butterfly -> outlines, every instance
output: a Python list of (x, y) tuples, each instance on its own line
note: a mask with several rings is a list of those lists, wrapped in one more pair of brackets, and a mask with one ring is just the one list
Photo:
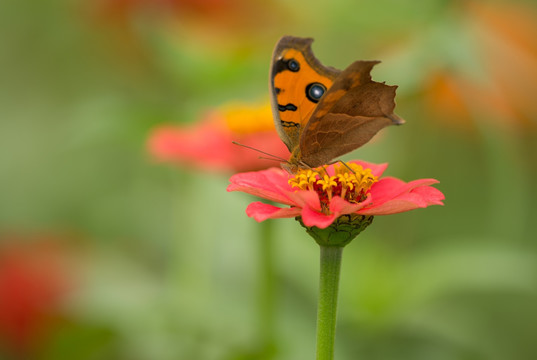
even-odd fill
[(365, 144), (381, 129), (392, 124), (403, 124), (404, 120), (393, 113), (396, 86), (390, 86), (371, 80), (370, 71), (380, 61), (355, 61), (343, 71), (325, 66), (314, 56), (311, 46), (313, 39), (285, 36), (279, 40), (274, 49), (270, 71), (270, 87), (272, 111), (277, 132), (291, 153), (290, 160), (281, 165), (292, 173), (301, 168), (314, 168), (320, 166)]

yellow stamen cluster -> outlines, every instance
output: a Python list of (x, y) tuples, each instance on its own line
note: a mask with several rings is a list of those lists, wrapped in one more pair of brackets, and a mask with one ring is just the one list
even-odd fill
[(229, 104), (223, 107), (221, 111), (228, 127), (232, 132), (244, 134), (251, 133), (274, 130), (273, 118), (270, 104), (254, 105), (236, 103), (238, 104)]
[(333, 196), (338, 196), (352, 203), (357, 203), (365, 199), (370, 188), (374, 183), (378, 181), (378, 177), (373, 175), (370, 168), (365, 169), (360, 165), (353, 163), (337, 163), (334, 167), (333, 175), (329, 175), (328, 171), (323, 167), (315, 169), (302, 169), (298, 170), (297, 174), (289, 180), (289, 184), (294, 188), (301, 190), (313, 190), (317, 192), (322, 203), (323, 209), (328, 208), (328, 204)]
[(297, 174), (288, 181), (291, 186), (298, 188), (302, 190), (313, 190), (313, 186), (318, 180), (319, 174), (317, 171), (310, 169), (304, 170), (300, 169)]

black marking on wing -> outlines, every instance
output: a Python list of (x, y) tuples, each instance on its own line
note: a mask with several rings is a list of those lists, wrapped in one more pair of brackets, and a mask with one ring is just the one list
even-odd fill
[(282, 126), (285, 127), (295, 127), (299, 128), (300, 126), (300, 124), (294, 122), (282, 121), (281, 122)]
[(289, 70), (287, 66), (287, 62), (282, 59), (278, 59), (278, 60), (274, 62), (272, 71), (272, 75), (273, 77), (278, 73)]
[(281, 93), (282, 91), (282, 89), (277, 87), (276, 88), (275, 86), (274, 91), (277, 95)]
[(281, 112), (288, 111), (286, 110), (292, 111), (296, 111), (297, 109), (297, 107), (293, 104), (290, 103), (286, 105), (282, 105), (278, 104), (278, 110)]

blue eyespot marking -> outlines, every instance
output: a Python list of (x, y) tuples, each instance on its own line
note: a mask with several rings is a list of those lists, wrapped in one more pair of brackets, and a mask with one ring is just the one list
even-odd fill
[(306, 95), (309, 100), (317, 104), (326, 91), (326, 87), (323, 84), (319, 83), (310, 83), (306, 88)]
[(294, 72), (298, 72), (300, 68), (300, 64), (295, 59), (291, 59), (287, 62), (287, 66), (290, 71)]

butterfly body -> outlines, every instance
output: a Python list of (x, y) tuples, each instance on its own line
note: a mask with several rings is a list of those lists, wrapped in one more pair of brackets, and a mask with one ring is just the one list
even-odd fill
[(389, 86), (371, 80), (370, 71), (378, 61), (356, 61), (343, 71), (322, 65), (315, 57), (311, 49), (313, 39), (284, 36), (278, 42), (273, 53), (270, 75), (271, 101), (275, 125), (279, 135), (291, 153), (291, 157), (285, 167), (292, 172), (299, 168), (313, 168), (330, 162), (335, 158), (353, 150), (366, 143), (382, 128), (391, 124), (403, 124), (403, 120), (393, 113), (396, 86)]

